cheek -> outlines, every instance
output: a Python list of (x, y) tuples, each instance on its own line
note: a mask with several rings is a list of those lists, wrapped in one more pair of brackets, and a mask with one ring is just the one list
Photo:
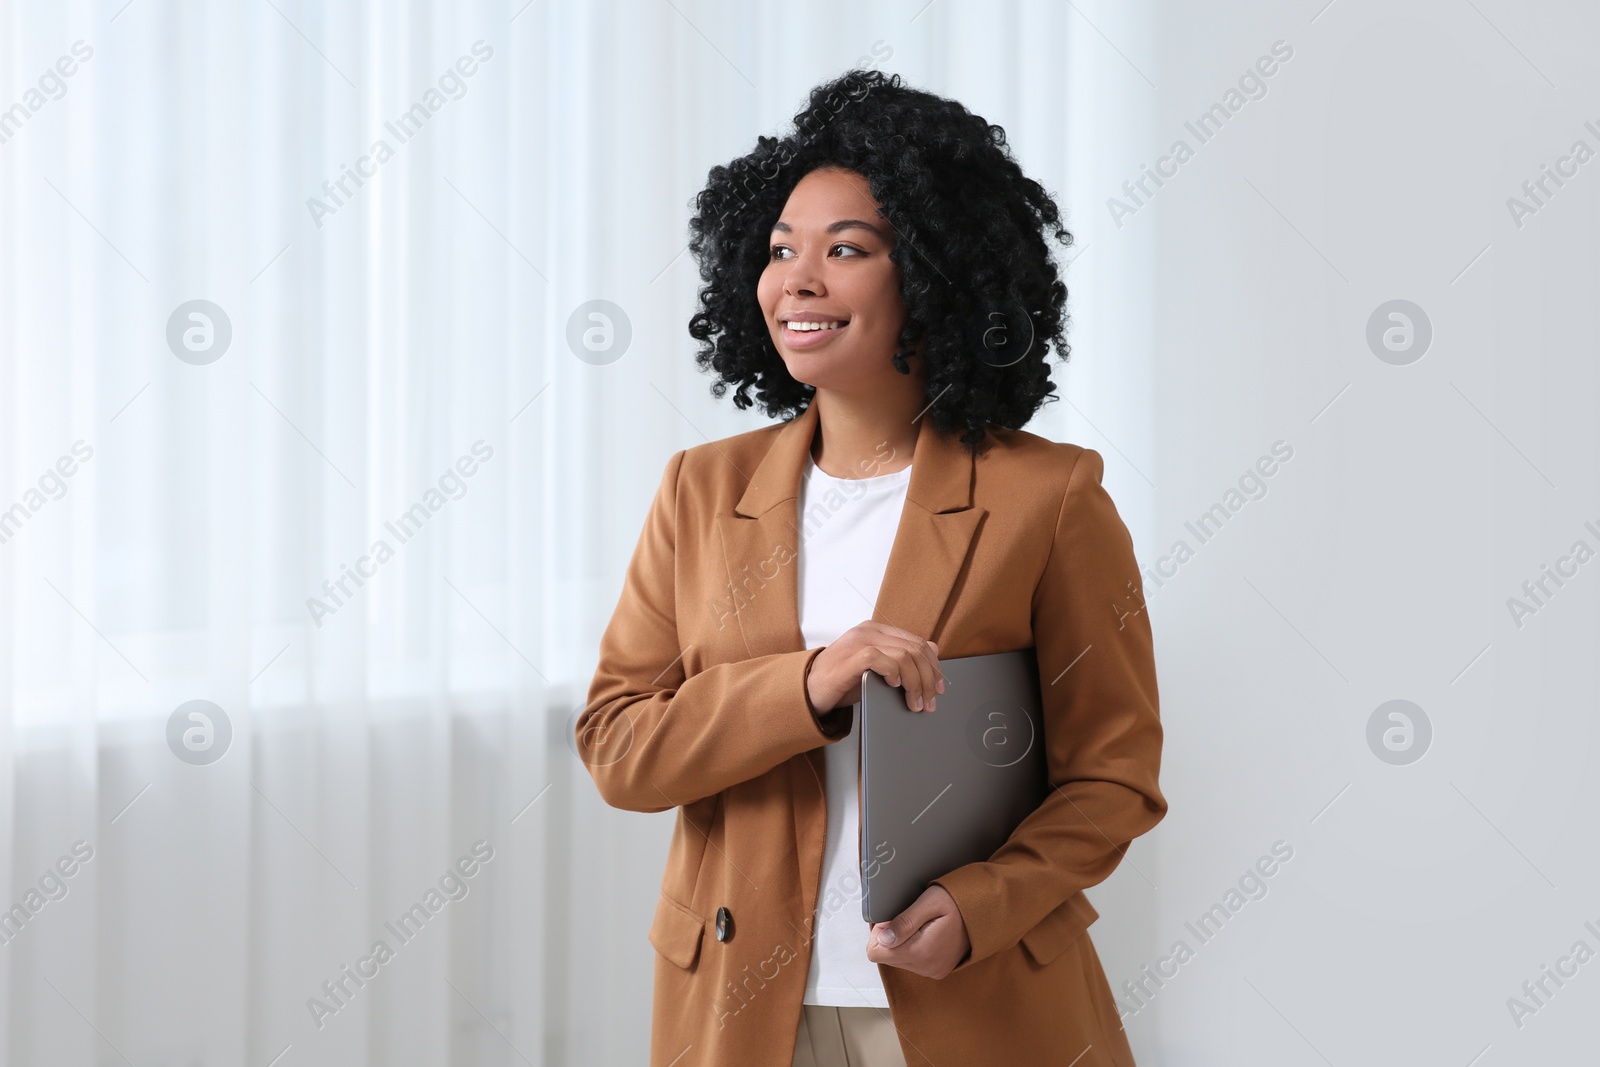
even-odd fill
[(776, 272), (769, 267), (761, 274), (757, 288), (757, 299), (765, 317), (770, 318), (775, 313), (777, 301), (781, 293), (781, 281)]
[(868, 275), (864, 274), (860, 281), (863, 294), (868, 294), (876, 305), (883, 308), (897, 308), (902, 302), (899, 271), (890, 260), (884, 259), (875, 264), (875, 269)]
[(899, 276), (897, 272), (890, 275), (885, 281), (883, 289), (883, 296), (884, 306), (890, 309), (897, 316), (903, 316), (905, 312), (905, 307), (901, 290)]
[(891, 274), (875, 280), (870, 292), (863, 294), (873, 309), (874, 331), (891, 335), (899, 333), (905, 316), (905, 309), (897, 275)]

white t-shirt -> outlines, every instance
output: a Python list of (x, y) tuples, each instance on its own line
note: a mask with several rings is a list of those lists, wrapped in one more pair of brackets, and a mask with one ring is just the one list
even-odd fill
[[(799, 499), (800, 547), (798, 554), (799, 623), (807, 648), (830, 644), (855, 625), (871, 618), (905, 502), (912, 467), (885, 475), (860, 479), (836, 478), (820, 470), (808, 455)], [(877, 966), (865, 954), (870, 926), (862, 919), (857, 781), (860, 737), (853, 724), (850, 735), (825, 746), (826, 841), (812, 953), (804, 1004), (889, 1007)]]

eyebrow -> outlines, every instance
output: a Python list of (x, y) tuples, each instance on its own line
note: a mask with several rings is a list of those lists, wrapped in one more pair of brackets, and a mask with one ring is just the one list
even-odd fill
[[(830, 224), (825, 231), (830, 235), (837, 234), (845, 230), (855, 228), (865, 229), (882, 238), (882, 231), (874, 225), (866, 221), (857, 219), (843, 219)], [(792, 229), (788, 224), (780, 220), (774, 224), (773, 232), (791, 233)]]

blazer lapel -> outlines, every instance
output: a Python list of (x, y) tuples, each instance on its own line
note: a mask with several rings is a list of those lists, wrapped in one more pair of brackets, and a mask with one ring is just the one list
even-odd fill
[[(802, 650), (806, 647), (798, 616), (798, 497), (806, 459), (820, 419), (814, 405), (781, 427), (732, 514), (717, 517), (735, 615), (751, 657)], [(952, 591), (986, 511), (973, 506), (974, 463), (970, 451), (955, 437), (942, 437), (924, 415), (914, 450), (906, 501), (871, 618), (937, 640)], [(807, 927), (796, 931), (809, 939), (817, 908), (826, 828), (825, 762), (820, 748), (788, 764), (800, 880), (800, 908)]]
[[(717, 517), (734, 611), (751, 657), (807, 648), (799, 623), (797, 553), (801, 550), (797, 503), (806, 459), (814, 440), (819, 416), (813, 405), (782, 426), (731, 515)], [(954, 587), (986, 511), (973, 506), (974, 462), (969, 449), (954, 436), (940, 436), (929, 417), (923, 416), (914, 450), (907, 498), (871, 618), (935, 640)]]

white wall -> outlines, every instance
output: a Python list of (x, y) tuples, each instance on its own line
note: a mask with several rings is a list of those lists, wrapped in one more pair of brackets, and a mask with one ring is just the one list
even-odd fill
[[(1149, 141), (1117, 162), (1129, 176), (1173, 141), (1256, 60), (1282, 39), (1294, 56), (1123, 228), (1152, 240), (1156, 513), (1141, 556), (1148, 566), (1180, 539), (1197, 550), (1150, 599), (1161, 656), (1170, 815), (1151, 841), (1160, 858), (1155, 943), (1107, 965), (1116, 985), (1185, 939), (1195, 954), (1127, 1025), (1143, 1062), (1183, 1064), (1577, 1063), (1588, 1046), (1600, 982), (1582, 970), (1519, 1027), (1506, 1001), (1581, 940), (1600, 950), (1592, 838), (1597, 568), (1587, 565), (1519, 628), (1506, 601), (1579, 539), (1600, 550), (1595, 439), (1595, 165), (1587, 165), (1519, 229), (1506, 201), (1580, 139), (1597, 150), (1591, 47), (1600, 25), (1589, 5), (1336, 3), (1318, 13), (1319, 4), (1165, 5), (1149, 63), (1158, 102)], [(1417, 303), (1432, 323), (1432, 346), (1409, 366), (1380, 361), (1364, 339), (1369, 316), (1393, 298)], [(1403, 766), (1380, 761), (1366, 742), (1368, 718), (1393, 699), (1415, 702), (1433, 726), (1425, 758)], [(1204, 946), (1186, 929), (1279, 839), (1294, 857)], [(1185, 528), (1281, 439), (1294, 455), (1205, 545)]]

